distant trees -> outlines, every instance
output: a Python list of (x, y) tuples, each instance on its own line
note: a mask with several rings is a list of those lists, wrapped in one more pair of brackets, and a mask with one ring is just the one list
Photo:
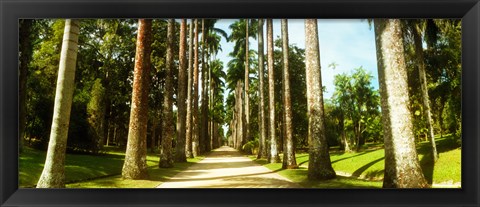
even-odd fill
[(73, 95), (76, 64), (78, 48), (78, 37), (80, 24), (79, 20), (66, 19), (65, 21), (65, 25), (58, 71), (57, 85), (56, 89), (54, 111), (46, 160), (43, 171), (37, 184), (37, 188), (61, 188), (65, 187), (65, 153), (67, 145), (70, 115)]

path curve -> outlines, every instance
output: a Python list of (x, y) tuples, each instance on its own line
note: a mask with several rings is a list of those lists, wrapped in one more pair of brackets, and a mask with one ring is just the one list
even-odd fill
[(202, 160), (186, 169), (160, 185), (156, 188), (301, 188), (303, 187), (281, 176), (267, 168), (256, 163), (247, 157), (243, 156), (236, 150), (230, 147), (224, 146), (214, 150)]

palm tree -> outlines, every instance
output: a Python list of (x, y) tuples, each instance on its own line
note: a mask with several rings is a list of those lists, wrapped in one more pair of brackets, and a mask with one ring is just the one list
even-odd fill
[(410, 29), (413, 36), (417, 66), (420, 80), (420, 85), (423, 107), (424, 107), (423, 112), (425, 118), (426, 118), (428, 130), (427, 136), (430, 143), (431, 150), (433, 162), (436, 162), (438, 158), (438, 154), (434, 137), (433, 122), (431, 113), (430, 100), (427, 86), (426, 73), (425, 61), (423, 48), (422, 43), (422, 31), (426, 30), (426, 24), (425, 20), (408, 20), (407, 25), (408, 29)]
[(270, 122), (269, 120), (270, 140), (270, 147), (271, 147), (270, 151), (269, 162), (272, 163), (279, 163), (280, 159), (278, 154), (277, 143), (275, 132), (276, 128), (275, 127), (276, 122), (275, 121), (275, 101), (274, 97), (275, 91), (274, 84), (274, 59), (273, 46), (274, 48), (273, 41), (273, 26), (272, 19), (267, 19), (267, 50), (268, 60), (267, 58), (268, 66), (268, 80), (269, 90), (268, 88), (269, 94), (269, 110), (270, 116), (269, 114)]
[(190, 158), (193, 158), (192, 147), (193, 123), (192, 116), (192, 106), (193, 96), (192, 92), (193, 72), (193, 31), (194, 27), (193, 26), (193, 18), (190, 22), (189, 31), (189, 43), (188, 66), (188, 72), (187, 95), (187, 104), (186, 127), (186, 143), (185, 148), (186, 156)]
[(283, 60), (283, 89), (284, 87), (283, 95), (284, 115), (283, 113), (285, 135), (284, 136), (284, 147), (283, 151), (284, 157), (283, 161), (282, 168), (287, 169), (292, 169), (298, 167), (296, 162), (295, 153), (295, 148), (293, 140), (292, 123), (292, 115), (290, 91), (290, 83), (288, 57), (288, 23), (287, 19), (282, 19), (281, 22), (282, 44)]
[(308, 178), (312, 180), (318, 180), (335, 178), (336, 174), (331, 165), (331, 164), (325, 132), (324, 107), (323, 102), (323, 95), (321, 77), (319, 48), (317, 22), (317, 19), (305, 19), (306, 51), (305, 55), (306, 69), (307, 96), (308, 110), (308, 129), (309, 151), (309, 155)]
[(257, 158), (262, 158), (266, 157), (266, 132), (265, 113), (265, 109), (264, 102), (265, 104), (264, 91), (264, 55), (263, 28), (263, 19), (259, 19), (258, 22), (258, 66), (259, 80), (260, 82), (259, 87), (260, 101), (259, 105), (260, 119), (260, 136), (259, 149), (258, 153)]
[(162, 123), (163, 124), (162, 137), (161, 152), (160, 156), (159, 167), (164, 168), (169, 168), (173, 167), (173, 155), (172, 142), (174, 134), (173, 111), (173, 50), (174, 36), (175, 32), (174, 29), (175, 19), (168, 19), (167, 40), (166, 67), (165, 85), (164, 90), (164, 94), (163, 115), (164, 119)]
[(245, 80), (244, 78), (245, 86), (244, 94), (245, 102), (245, 124), (246, 128), (245, 131), (245, 135), (246, 139), (249, 139), (250, 125), (250, 116), (249, 95), (249, 33), (249, 19), (245, 19), (245, 36), (246, 34), (245, 41)]
[(383, 126), (384, 132), (385, 154), (385, 168), (383, 188), (419, 188), (428, 187), (428, 185), (418, 161), (413, 132), (413, 126), (408, 104), (409, 102), (409, 97), (407, 79), (407, 70), (405, 65), (402, 32), (400, 19), (374, 19), (376, 41), (377, 59), (380, 88)]
[(193, 128), (192, 141), (192, 153), (194, 157), (198, 156), (199, 152), (199, 145), (198, 114), (198, 98), (199, 100), (198, 91), (199, 91), (198, 86), (199, 67), (198, 60), (198, 33), (199, 35), (198, 28), (198, 19), (195, 19), (194, 22), (195, 27), (194, 44), (194, 59), (193, 57), (194, 63), (193, 84), (193, 108), (192, 113), (193, 113), (192, 117), (193, 121), (192, 123)]
[(146, 158), (146, 141), (148, 105), (148, 89), (149, 85), (147, 80), (150, 68), (151, 36), (152, 20), (139, 19), (137, 39), (133, 87), (132, 96), (132, 103), (130, 115), (130, 120), (128, 136), (126, 154), (121, 176), (125, 179), (144, 179), (148, 177)]
[(185, 144), (186, 140), (186, 105), (185, 101), (186, 97), (186, 91), (187, 87), (186, 82), (186, 63), (187, 65), (186, 58), (186, 28), (187, 26), (186, 19), (181, 19), (180, 31), (179, 60), (178, 93), (178, 97), (177, 101), (178, 105), (177, 126), (178, 126), (177, 133), (177, 139), (175, 155), (175, 162), (186, 162)]
[(65, 154), (67, 143), (69, 122), (74, 88), (74, 84), (78, 46), (79, 20), (73, 20), (67, 19), (65, 22), (65, 26), (61, 53), (60, 58), (58, 75), (55, 99), (54, 110), (50, 135), (50, 139), (45, 164), (41, 175), (36, 188), (65, 188)]

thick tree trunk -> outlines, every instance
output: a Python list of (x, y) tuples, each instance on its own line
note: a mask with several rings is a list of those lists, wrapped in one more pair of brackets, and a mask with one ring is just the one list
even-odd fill
[(20, 52), (19, 63), (19, 123), (19, 151), (23, 152), (25, 134), (26, 118), (26, 86), (27, 81), (28, 65), (32, 58), (33, 49), (33, 45), (30, 37), (32, 29), (33, 20), (29, 19), (20, 19), (19, 34), (19, 48)]
[(193, 107), (192, 114), (193, 124), (192, 145), (192, 153), (194, 157), (198, 156), (199, 154), (199, 119), (198, 112), (199, 88), (198, 90), (199, 84), (198, 82), (199, 78), (199, 73), (198, 52), (198, 47), (199, 49), (198, 40), (198, 19), (195, 19), (194, 24), (195, 28), (194, 45), (194, 65), (193, 92)]
[(325, 124), (324, 115), (323, 96), (321, 76), (319, 46), (318, 38), (317, 19), (305, 19), (306, 50), (305, 54), (306, 64), (306, 78), (307, 92), (308, 114), (309, 161), (308, 172), (308, 178), (312, 180), (318, 180), (335, 178), (336, 174), (331, 165), (327, 141), (325, 133)]
[(37, 184), (37, 188), (65, 188), (65, 154), (67, 143), (70, 116), (73, 94), (77, 54), (78, 48), (79, 20), (73, 20), (67, 19), (65, 22), (65, 26), (62, 47), (60, 57), (59, 67), (56, 91), (53, 117), (47, 154), (43, 171)]
[(185, 146), (186, 138), (186, 104), (185, 102), (187, 94), (186, 93), (187, 86), (186, 73), (187, 68), (186, 53), (186, 25), (187, 27), (186, 19), (182, 19), (180, 27), (179, 60), (178, 84), (177, 109), (178, 107), (177, 123), (178, 127), (177, 132), (177, 140), (175, 154), (175, 162), (186, 162)]
[(188, 66), (188, 74), (187, 97), (187, 104), (186, 127), (186, 144), (185, 148), (186, 156), (189, 158), (193, 158), (192, 147), (193, 126), (192, 113), (192, 108), (193, 96), (192, 92), (193, 72), (193, 31), (194, 27), (193, 26), (193, 18), (190, 22), (189, 29), (189, 43)]
[(274, 48), (273, 41), (273, 26), (272, 19), (267, 19), (267, 44), (268, 58), (267, 63), (268, 61), (268, 68), (269, 100), (269, 127), (270, 135), (269, 133), (270, 141), (270, 150), (269, 163), (280, 163), (280, 156), (279, 158), (277, 143), (275, 129), (276, 131), (275, 124), (275, 101), (274, 97), (275, 91), (274, 80), (274, 61), (273, 46)]
[(174, 163), (173, 156), (172, 142), (174, 135), (174, 128), (173, 105), (173, 49), (175, 29), (174, 27), (175, 23), (174, 19), (168, 19), (167, 40), (166, 65), (166, 71), (164, 97), (163, 112), (164, 118), (162, 124), (163, 132), (160, 156), (159, 167), (164, 168), (172, 168)]
[(146, 138), (148, 115), (148, 101), (149, 79), (151, 44), (151, 36), (152, 20), (140, 19), (139, 21), (137, 38), (135, 63), (131, 110), (126, 153), (125, 159), (122, 171), (122, 177), (125, 179), (144, 179), (148, 177), (146, 158), (147, 150), (147, 142)]
[(377, 59), (381, 98), (382, 116), (384, 133), (385, 153), (385, 172), (383, 186), (385, 188), (423, 188), (428, 186), (418, 161), (413, 131), (413, 126), (408, 105), (409, 99), (407, 77), (407, 70), (405, 64), (401, 25), (400, 20), (396, 19), (374, 19), (375, 28), (377, 55)]
[(287, 19), (282, 19), (281, 22), (282, 44), (283, 60), (283, 84), (284, 92), (283, 90), (284, 120), (284, 131), (285, 129), (284, 146), (283, 153), (285, 154), (283, 162), (282, 168), (287, 169), (293, 169), (298, 167), (296, 162), (295, 153), (295, 148), (293, 140), (292, 117), (291, 101), (290, 92), (289, 64), (288, 57), (289, 57), (288, 42), (288, 23)]
[(418, 65), (418, 69), (420, 81), (422, 97), (423, 109), (424, 117), (426, 118), (428, 130), (427, 136), (431, 146), (431, 150), (433, 162), (436, 162), (438, 158), (438, 154), (434, 137), (433, 121), (431, 115), (431, 110), (427, 85), (424, 57), (423, 51), (422, 42), (419, 29), (415, 27), (413, 32), (415, 48), (415, 52), (417, 60)]
[(206, 77), (207, 73), (206, 52), (206, 47), (205, 36), (207, 35), (205, 29), (205, 19), (202, 19), (202, 68), (201, 75), (202, 79), (201, 84), (202, 89), (201, 114), (201, 121), (200, 144), (199, 142), (200, 153), (202, 154), (208, 151), (207, 142), (208, 144), (207, 137), (208, 120), (207, 113), (207, 102), (206, 104), (207, 98), (206, 99), (207, 92), (206, 88), (207, 84), (206, 83), (207, 79)]
[(259, 127), (260, 135), (259, 146), (259, 150), (257, 158), (263, 158), (267, 157), (266, 150), (266, 132), (265, 113), (265, 109), (264, 86), (264, 50), (263, 23), (263, 19), (259, 19), (258, 26), (258, 56), (259, 84), (259, 97), (260, 95), (259, 111), (260, 117), (259, 122), (260, 126)]

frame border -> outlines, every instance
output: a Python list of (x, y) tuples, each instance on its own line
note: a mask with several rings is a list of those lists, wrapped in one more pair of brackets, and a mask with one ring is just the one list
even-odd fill
[[(0, 174), (0, 206), (168, 206), (172, 205), (205, 206), (219, 205), (250, 206), (324, 206), (479, 206), (479, 175), (479, 137), (480, 73), (480, 0), (299, 0), (175, 0), (143, 0), (139, 1), (131, 0), (0, 0)], [(369, 189), (362, 190), (352, 189), (175, 189), (18, 189), (18, 139), (13, 137), (18, 137), (18, 69), (17, 61), (18, 41), (18, 18), (154, 18), (162, 18), (258, 18), (370, 18), (462, 18), (462, 122), (463, 126), (462, 163), (462, 189), (383, 189), (379, 190)]]

